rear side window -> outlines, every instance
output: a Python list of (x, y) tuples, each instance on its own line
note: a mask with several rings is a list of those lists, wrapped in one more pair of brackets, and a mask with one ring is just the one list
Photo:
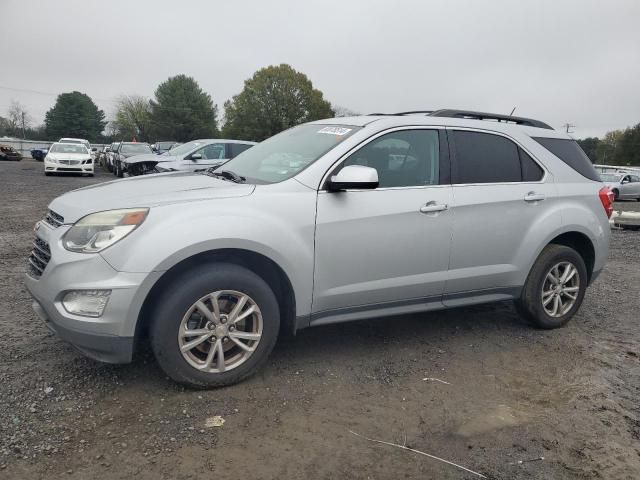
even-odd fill
[(530, 182), (539, 181), (542, 179), (544, 172), (540, 166), (525, 152), (520, 148), (518, 148), (521, 163), (522, 173), (522, 182)]
[(473, 183), (521, 182), (522, 178), (520, 155), (516, 144), (501, 136), (483, 133), (466, 131), (453, 131), (455, 151), (454, 183), (464, 184)]
[(600, 182), (601, 180), (593, 166), (591, 161), (578, 144), (574, 140), (538, 137), (531, 137), (536, 141), (573, 169), (588, 179)]

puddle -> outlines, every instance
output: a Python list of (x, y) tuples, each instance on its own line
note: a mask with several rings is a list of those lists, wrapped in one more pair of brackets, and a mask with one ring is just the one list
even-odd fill
[(517, 415), (512, 408), (505, 405), (498, 405), (496, 408), (483, 414), (476, 416), (470, 420), (462, 424), (456, 433), (459, 435), (466, 437), (482, 434), (506, 427), (512, 427), (521, 424), (524, 420), (521, 415)]

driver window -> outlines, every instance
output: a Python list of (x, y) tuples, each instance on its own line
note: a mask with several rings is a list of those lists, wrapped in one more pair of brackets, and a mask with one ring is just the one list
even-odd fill
[(201, 154), (203, 159), (211, 160), (214, 159), (222, 159), (226, 158), (224, 155), (225, 151), (224, 144), (210, 144), (194, 152), (192, 155), (197, 154)]
[(384, 135), (370, 142), (347, 158), (342, 166), (355, 165), (368, 166), (377, 170), (379, 179), (379, 188), (435, 185), (439, 183), (439, 135), (437, 130), (420, 129), (418, 130), (401, 130)]

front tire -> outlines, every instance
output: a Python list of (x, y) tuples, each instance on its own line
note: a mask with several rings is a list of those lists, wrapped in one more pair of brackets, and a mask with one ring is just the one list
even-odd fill
[(587, 271), (583, 258), (572, 248), (562, 245), (551, 244), (545, 247), (532, 268), (520, 298), (516, 302), (516, 306), (519, 312), (535, 326), (544, 329), (552, 329), (564, 326), (578, 310), (584, 298), (588, 281)]
[(150, 328), (150, 341), (157, 361), (166, 374), (179, 383), (198, 388), (220, 387), (237, 383), (255, 373), (265, 362), (274, 347), (279, 332), (280, 314), (278, 302), (272, 290), (262, 278), (246, 268), (226, 263), (208, 263), (186, 273), (178, 278), (159, 296), (161, 300), (152, 313), (153, 323)]
[(619, 191), (616, 189), (614, 189), (612, 190), (614, 198), (614, 202), (618, 201), (619, 199)]

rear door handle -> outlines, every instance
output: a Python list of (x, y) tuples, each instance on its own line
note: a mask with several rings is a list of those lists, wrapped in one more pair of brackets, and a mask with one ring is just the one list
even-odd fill
[(447, 210), (449, 205), (445, 204), (436, 204), (436, 203), (432, 201), (433, 202), (429, 202), (421, 207), (420, 207), (419, 211), (422, 213), (433, 213)]
[(541, 201), (545, 199), (545, 195), (543, 194), (537, 194), (534, 192), (530, 192), (524, 197), (524, 201), (529, 202)]

